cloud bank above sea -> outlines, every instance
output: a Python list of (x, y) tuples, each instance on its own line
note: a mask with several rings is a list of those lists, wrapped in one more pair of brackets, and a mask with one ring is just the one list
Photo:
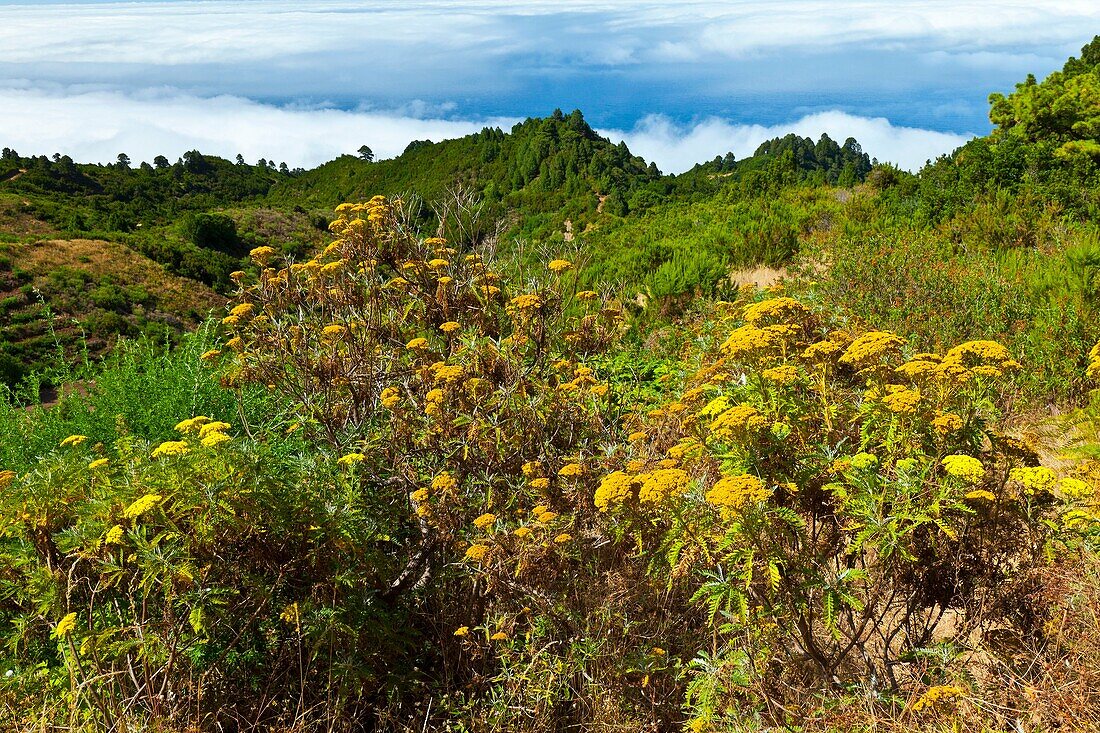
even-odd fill
[[(360, 145), (368, 143), (379, 158), (398, 156), (411, 140), (428, 139), (436, 141), (470, 134), (488, 126), (507, 130), (519, 119), (499, 117), (466, 120), (432, 116), (434, 109), (414, 101), (399, 110), (379, 111), (279, 107), (228, 95), (205, 99), (161, 90), (130, 96), (108, 91), (44, 91), (0, 87), (0, 140), (24, 154), (66, 154), (79, 161), (112, 162), (121, 151), (138, 163), (162, 154), (174, 159), (192, 148), (231, 159), (239, 153), (252, 163), (262, 157), (308, 168), (344, 154), (354, 154)], [(732, 150), (738, 158), (748, 157), (763, 140), (793, 132), (816, 139), (825, 132), (839, 141), (854, 135), (870, 155), (912, 169), (966, 141), (964, 136), (895, 126), (883, 118), (864, 118), (840, 112), (822, 112), (771, 126), (734, 124), (714, 118), (683, 126), (661, 115), (647, 115), (629, 130), (599, 129), (600, 133), (617, 142), (623, 139), (634, 153), (656, 163), (665, 172), (680, 172)]]
[(603, 0), (429, 0), (394, 4), (353, 0), (127, 0), (123, 2), (0, 2), (0, 143), (28, 153), (66, 152), (75, 158), (102, 160), (124, 150), (135, 159), (189, 149), (283, 160), (304, 167), (367, 143), (381, 155), (398, 154), (411, 139), (450, 137), (560, 109), (580, 108), (595, 127), (626, 140), (632, 149), (673, 172), (730, 150), (743, 157), (764, 137), (793, 130), (807, 136), (856, 137), (870, 154), (911, 168), (988, 129), (986, 94), (1009, 89), (1029, 72), (1042, 76), (1058, 67), (1100, 28), (1100, 2), (1077, 0), (1016, 1), (968, 0), (758, 0), (626, 2)]

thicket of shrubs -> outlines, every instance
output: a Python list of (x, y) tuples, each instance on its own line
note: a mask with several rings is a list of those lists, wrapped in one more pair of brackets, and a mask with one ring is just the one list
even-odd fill
[[(685, 348), (655, 368), (623, 360), (624, 310), (610, 295), (579, 286), (574, 262), (557, 258), (530, 280), (508, 281), (484, 251), (420, 235), (395, 200), (340, 206), (331, 243), (312, 260), (286, 264), (270, 246), (254, 249), (217, 343), (195, 342), (162, 371), (125, 362), (132, 398), (97, 391), (49, 413), (5, 413), (7, 426), (48, 426), (50, 446), (5, 447), (0, 535), (0, 624), (4, 630), (0, 714), (23, 729), (142, 730), (753, 730), (779, 726), (1002, 730), (1011, 726), (1084, 728), (1097, 724), (1094, 555), (1099, 470), (1089, 459), (1043, 467), (1039, 446), (1013, 433), (1004, 386), (1013, 373), (1041, 368), (984, 339), (921, 353), (896, 334), (864, 328), (814, 295), (745, 289), (730, 300), (705, 302), (683, 320)], [(1084, 367), (1100, 377), (1099, 345)]]

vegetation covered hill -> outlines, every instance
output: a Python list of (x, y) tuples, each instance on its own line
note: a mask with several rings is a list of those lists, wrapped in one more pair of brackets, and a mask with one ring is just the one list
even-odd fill
[[(85, 387), (45, 410), (14, 392), (0, 409), (0, 635), (0, 718), (19, 730), (534, 731), (1091, 731), (1100, 728), (1100, 392), (1100, 228), (1096, 220), (1100, 37), (1060, 72), (990, 99), (995, 130), (912, 174), (869, 161), (854, 142), (779, 138), (743, 162), (729, 156), (668, 177), (594, 134), (576, 113), (442, 143), (414, 145), (395, 161), (337, 160), (317, 171), (279, 174), (213, 163), (232, 181), (271, 177), (269, 188), (236, 198), (195, 172), (193, 202), (165, 207), (109, 242), (52, 238), (60, 224), (34, 214), (55, 198), (75, 210), (86, 205), (13, 157), (1, 189), (12, 288), (55, 288), (45, 300), (119, 315), (116, 332), (218, 301), (132, 252), (145, 251), (177, 271), (194, 254), (199, 274), (230, 293), (228, 305), (172, 350), (140, 338), (111, 350)], [(125, 185), (175, 172), (112, 170), (105, 177)], [(770, 268), (767, 289), (744, 284), (760, 265)]]

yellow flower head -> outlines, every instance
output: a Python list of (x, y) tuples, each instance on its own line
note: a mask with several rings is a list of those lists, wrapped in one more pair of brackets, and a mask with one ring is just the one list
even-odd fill
[(482, 544), (472, 544), (467, 550), (465, 554), (465, 559), (474, 562), (480, 562), (486, 558), (491, 550), (490, 546)]
[(744, 318), (748, 323), (757, 324), (763, 321), (771, 323), (781, 322), (786, 323), (797, 322), (809, 315), (809, 309), (798, 301), (788, 296), (766, 300), (746, 306), (744, 313)]
[(459, 365), (447, 365), (442, 362), (438, 362), (432, 365), (431, 369), (434, 375), (434, 382), (454, 382), (458, 381), (463, 377), (464, 373), (463, 367)]
[(615, 471), (604, 478), (594, 494), (594, 505), (601, 511), (607, 512), (612, 507), (624, 504), (635, 497), (638, 488), (638, 484), (635, 478), (621, 471)]
[(888, 394), (882, 397), (881, 402), (889, 411), (899, 414), (914, 414), (921, 400), (921, 394), (919, 390), (912, 390), (899, 385), (887, 385)]
[(554, 542), (559, 544), (563, 544), (568, 542), (573, 539), (571, 535), (567, 533), (561, 533), (554, 538)]
[(591, 290), (585, 290), (583, 291), (579, 291), (576, 295), (576, 299), (583, 301), (594, 301), (600, 298), (598, 292)]
[(951, 700), (964, 694), (964, 690), (958, 686), (950, 685), (942, 685), (929, 688), (912, 706), (913, 710), (918, 712), (927, 708), (934, 707), (937, 703)]
[(513, 298), (510, 302), (512, 306), (519, 310), (524, 311), (536, 309), (542, 305), (542, 300), (537, 294), (525, 294)]
[(1035, 467), (1018, 467), (1011, 470), (1009, 474), (1010, 479), (1020, 484), (1028, 494), (1051, 492), (1058, 477), (1051, 469), (1041, 466)]
[(185, 441), (165, 441), (156, 447), (152, 452), (152, 457), (156, 458), (168, 456), (177, 456), (186, 454), (189, 450), (189, 444)]
[(877, 331), (871, 331), (860, 336), (851, 344), (840, 359), (840, 363), (860, 369), (878, 365), (889, 355), (899, 352), (905, 340), (892, 333)]
[(101, 458), (93, 461), (88, 464), (88, 468), (91, 470), (95, 470), (107, 466), (110, 460), (106, 458)]
[(206, 437), (212, 433), (219, 432), (223, 432), (231, 428), (231, 425), (222, 421), (215, 421), (203, 424), (199, 429), (199, 435), (200, 439)]
[(985, 468), (979, 460), (970, 456), (956, 454), (947, 456), (940, 462), (947, 473), (969, 484), (977, 484), (985, 477)]
[(142, 516), (156, 506), (163, 500), (163, 496), (159, 494), (146, 494), (129, 505), (124, 511), (125, 518), (130, 519), (135, 519)]
[(387, 409), (392, 409), (400, 403), (401, 399), (401, 392), (395, 387), (391, 386), (383, 389), (380, 395), (380, 403)]
[(353, 452), (344, 455), (337, 460), (337, 464), (343, 466), (347, 466), (349, 467), (364, 461), (366, 457), (365, 454), (358, 452)]
[(211, 432), (204, 437), (201, 441), (203, 446), (208, 447), (215, 447), (232, 439), (223, 432)]
[(491, 635), (490, 639), (494, 641), (503, 641), (509, 639), (509, 636), (505, 632), (499, 631)]
[(537, 490), (546, 490), (549, 486), (549, 479), (542, 477), (532, 479), (529, 483), (530, 487)]
[(254, 305), (251, 303), (240, 303), (232, 308), (230, 311), (230, 315), (242, 318), (246, 317), (252, 314), (254, 310)]
[(75, 447), (81, 445), (87, 440), (87, 436), (83, 435), (71, 435), (61, 441), (60, 445), (63, 447)]
[(204, 424), (210, 422), (210, 418), (203, 416), (198, 416), (181, 421), (173, 427), (178, 432), (185, 434), (198, 431)]
[(531, 529), (527, 527), (519, 527), (513, 531), (513, 535), (520, 539), (524, 539), (530, 536), (532, 533)]
[(275, 250), (269, 246), (261, 246), (251, 250), (249, 254), (253, 261), (262, 266), (266, 265), (271, 260), (275, 253)]
[(798, 369), (793, 365), (788, 364), (764, 370), (760, 374), (764, 379), (780, 385), (786, 385), (797, 381), (798, 377)]
[(409, 341), (406, 345), (406, 349), (411, 350), (419, 350), (427, 348), (428, 344), (427, 339), (422, 337), (418, 337)]
[(945, 435), (962, 429), (963, 425), (963, 421), (959, 415), (952, 413), (946, 413), (935, 418), (932, 422), (934, 429), (939, 433)]
[(463, 637), (469, 634), (469, 626), (461, 626), (456, 629), (453, 633), (454, 636), (459, 637)]
[(762, 481), (757, 477), (749, 474), (723, 477), (707, 492), (705, 498), (707, 502), (722, 509), (724, 515), (731, 515), (741, 511), (744, 507), (766, 500), (770, 494)]
[(731, 443), (751, 440), (764, 428), (768, 425), (768, 421), (753, 405), (741, 404), (724, 411), (714, 420), (709, 425), (709, 430), (716, 439), (724, 443)]
[(573, 268), (573, 265), (570, 261), (562, 259), (554, 259), (548, 265), (548, 267), (552, 272), (559, 273), (567, 271)]
[(60, 620), (54, 630), (53, 635), (57, 638), (65, 637), (71, 634), (76, 628), (77, 613), (70, 612)]
[(584, 472), (584, 465), (577, 463), (569, 463), (562, 466), (557, 475), (568, 478), (580, 477)]
[(104, 545), (116, 545), (122, 543), (124, 532), (124, 528), (120, 525), (115, 524), (106, 534), (104, 540)]
[(449, 321), (440, 325), (439, 329), (445, 333), (449, 334), (461, 330), (461, 325), (454, 321)]
[(436, 476), (431, 483), (431, 487), (435, 492), (447, 493), (455, 491), (458, 486), (457, 482), (448, 472), (443, 472)]
[(637, 476), (638, 480), (642, 481), (639, 491), (639, 501), (643, 503), (651, 503), (656, 504), (670, 498), (679, 496), (686, 492), (690, 481), (689, 475), (684, 470), (673, 468), (655, 470), (650, 473)]
[(493, 525), (496, 520), (496, 515), (492, 513), (485, 513), (473, 520), (473, 524), (479, 529), (483, 530)]

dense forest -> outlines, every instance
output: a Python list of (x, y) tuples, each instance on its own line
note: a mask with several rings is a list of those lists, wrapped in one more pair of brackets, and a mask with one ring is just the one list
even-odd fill
[(1100, 724), (1100, 36), (1057, 72), (990, 97), (991, 132), (911, 173), (869, 158), (855, 139), (777, 137), (740, 161), (731, 153), (671, 176), (596, 133), (576, 110), (447, 141), (416, 141), (396, 158), (376, 161), (367, 146), (310, 171), (188, 152), (181, 160), (93, 165), (3, 149), (0, 168), (0, 576), (0, 720), (17, 731), (935, 731), (1090, 731)]

